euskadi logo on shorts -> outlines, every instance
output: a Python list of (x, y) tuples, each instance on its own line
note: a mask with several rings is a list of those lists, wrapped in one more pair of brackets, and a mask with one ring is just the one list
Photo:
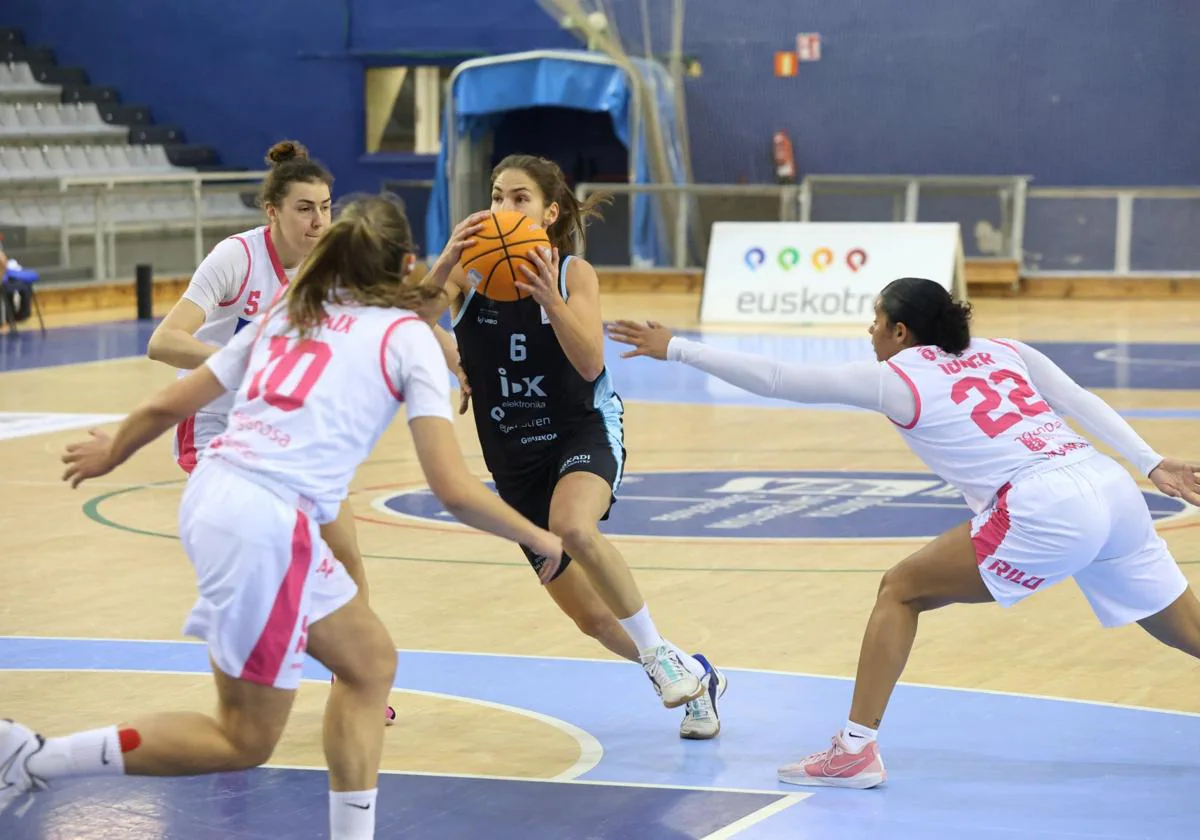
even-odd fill
[[(807, 255), (807, 265), (816, 271), (822, 273), (835, 267), (835, 263), (843, 265), (855, 274), (866, 265), (869, 259), (868, 253), (863, 248), (853, 248), (843, 253), (838, 253), (827, 247), (819, 247)], [(806, 267), (802, 263), (806, 255), (794, 247), (785, 247), (773, 255), (773, 262), (784, 272)], [(746, 265), (753, 273), (767, 263), (768, 253), (762, 247), (754, 246), (746, 251), (743, 258)]]
[[(624, 476), (609, 520), (600, 527), (612, 536), (688, 539), (723, 538), (800, 540), (863, 539), (930, 539), (972, 517), (972, 513), (957, 490), (933, 474), (909, 472), (764, 470), (700, 471), (628, 473)], [(448, 522), (454, 521), (428, 489), (389, 494), (374, 500), (375, 508), (399, 517)], [(1182, 502), (1154, 493), (1143, 492), (1155, 520), (1174, 518), (1187, 508)]]

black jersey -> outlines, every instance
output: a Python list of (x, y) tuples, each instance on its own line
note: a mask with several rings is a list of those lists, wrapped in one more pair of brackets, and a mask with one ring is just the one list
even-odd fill
[[(462, 365), (472, 392), (474, 416), (487, 468), (493, 475), (521, 473), (554, 457), (557, 443), (584, 423), (597, 422), (619, 429), (623, 407), (612, 386), (607, 369), (592, 383), (582, 377), (567, 358), (541, 306), (530, 298), (509, 302), (493, 301), (470, 290), (453, 321)], [(572, 256), (561, 261), (559, 279), (561, 295), (567, 299), (566, 272)]]

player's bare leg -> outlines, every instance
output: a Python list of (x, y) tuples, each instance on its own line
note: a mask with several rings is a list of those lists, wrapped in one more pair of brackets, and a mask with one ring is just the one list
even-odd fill
[(547, 592), (566, 616), (572, 619), (580, 631), (596, 640), (612, 653), (633, 662), (640, 662), (638, 648), (607, 605), (599, 596), (583, 569), (577, 562), (573, 562), (564, 569), (559, 576), (545, 586)]
[[(337, 518), (322, 526), (321, 531), (322, 537), (333, 553), (336, 559), (342, 563), (350, 577), (358, 587), (359, 595), (365, 603), (369, 604), (369, 593), (365, 567), (358, 543), (353, 513), (349, 500), (342, 501)], [(384, 726), (391, 726), (397, 717), (392, 705), (385, 705)]]
[(1138, 624), (1160, 642), (1189, 654), (1200, 659), (1200, 604), (1190, 586), (1172, 604), (1155, 614), (1139, 621)]
[(966, 522), (946, 532), (884, 574), (862, 643), (852, 703), (846, 728), (834, 738), (831, 748), (780, 769), (779, 780), (796, 784), (865, 788), (878, 785), (887, 778), (875, 738), (885, 710), (911, 652), (920, 613), (954, 603), (981, 603), (995, 600), (980, 576), (975, 548), (971, 540), (971, 522)]
[(563, 539), (565, 553), (586, 572), (593, 587), (637, 646), (639, 658), (666, 707), (674, 708), (694, 700), (706, 692), (708, 670), (696, 659), (664, 639), (653, 623), (648, 608), (624, 559), (612, 544), (600, 534), (598, 523), (609, 506), (612, 492), (609, 483), (595, 474), (579, 471), (568, 473), (558, 481), (552, 497), (549, 516), (549, 529)]
[(385, 700), (393, 684), (396, 667), (396, 651), (388, 632), (378, 617), (357, 595), (347, 605), (309, 626), (308, 653), (330, 669), (338, 678), (331, 688), (324, 719), (324, 742), (332, 789), (336, 791), (371, 789), (375, 787), (382, 748), (382, 731), (378, 724), (377, 709)]
[(212, 666), (218, 694), (218, 708), (215, 717), (193, 712), (168, 712), (131, 719), (125, 723), (43, 740), (23, 725), (0, 721), (0, 765), (17, 756), (8, 766), (4, 790), (0, 792), (0, 811), (16, 796), (34, 787), (43, 787), (56, 780), (78, 776), (103, 775), (180, 776), (244, 770), (263, 764), (270, 758), (288, 718), (296, 692), (235, 679)]

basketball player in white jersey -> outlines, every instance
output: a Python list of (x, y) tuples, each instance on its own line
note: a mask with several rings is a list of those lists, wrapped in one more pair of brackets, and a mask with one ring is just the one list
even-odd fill
[[(548, 579), (561, 563), (562, 540), (525, 519), (471, 475), (455, 438), (444, 358), (427, 321), (442, 304), (433, 288), (403, 283), (414, 262), (410, 227), (398, 203), (373, 197), (353, 203), (320, 241), (281, 304), (190, 373), (131, 412), (112, 439), (96, 431), (91, 442), (68, 446), (64, 479), (73, 486), (109, 472), (173, 425), (227, 391), (235, 393), (229, 427), (203, 451), (179, 507), (181, 539), (197, 575), (199, 595), (185, 628), (208, 643), (219, 699), (217, 716), (169, 712), (60, 738), (44, 739), (22, 725), (0, 721), (0, 809), (22, 792), (73, 775), (193, 775), (253, 768), (269, 759), (290, 713), (306, 651), (337, 674), (326, 708), (324, 746), (329, 769), (331, 836), (337, 840), (374, 837), (376, 786), (383, 731), (376, 713), (393, 683), (397, 657), (389, 634), (320, 536), (319, 525), (334, 519), (353, 475), (403, 403), (422, 470), (434, 494), (465, 524), (538, 548), (549, 557), (542, 579)], [(453, 260), (468, 241), (461, 225), (449, 248)]]
[(968, 305), (955, 302), (943, 287), (927, 279), (903, 278), (890, 283), (879, 296), (870, 333), (877, 360), (823, 367), (786, 364), (750, 354), (724, 351), (676, 337), (660, 325), (622, 321), (610, 326), (609, 335), (636, 348), (622, 355), (678, 360), (753, 393), (803, 403), (840, 403), (877, 411), (887, 416), (930, 469), (961, 492), (975, 517), (947, 532), (885, 573), (863, 642), (848, 722), (829, 748), (779, 770), (781, 782), (869, 789), (887, 778), (875, 738), (887, 704), (913, 645), (919, 613), (953, 603), (997, 602), (1006, 607), (1072, 576), (1105, 627), (1137, 622), (1159, 641), (1200, 658), (1200, 605), (1154, 526), (1146, 502), (1129, 473), (1063, 422), (1068, 415), (1123, 456), (1162, 492), (1200, 506), (1200, 467), (1158, 455), (1108, 404), (1078, 385), (1044, 355), (1021, 342), (971, 338)]
[[(228, 238), (217, 244), (196, 270), (186, 291), (151, 335), (147, 356), (180, 369), (180, 378), (199, 365), (259, 317), (293, 277), (330, 223), (332, 175), (298, 141), (286, 140), (274, 144), (264, 158), (270, 167), (257, 199), (267, 216), (267, 223)], [(190, 475), (206, 445), (225, 430), (233, 394), (225, 394), (177, 425), (173, 448), (179, 466)], [(322, 535), (367, 599), (368, 593), (365, 571), (358, 546), (352, 511), (347, 502), (335, 520), (322, 529)], [(391, 705), (385, 707), (385, 725), (392, 725), (396, 716)]]

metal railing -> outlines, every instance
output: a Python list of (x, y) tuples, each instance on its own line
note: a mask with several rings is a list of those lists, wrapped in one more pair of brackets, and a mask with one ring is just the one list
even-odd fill
[[(659, 247), (669, 254), (669, 265), (677, 269), (703, 267), (706, 259), (709, 230), (713, 221), (880, 221), (880, 207), (874, 208), (868, 218), (822, 208), (821, 196), (890, 196), (890, 220), (895, 222), (936, 221), (958, 221), (966, 227), (967, 219), (953, 218), (921, 219), (922, 196), (969, 195), (987, 203), (988, 211), (996, 220), (1002, 243), (996, 258), (1020, 259), (1028, 176), (922, 176), (822, 175), (805, 177), (799, 184), (772, 185), (690, 184), (685, 185), (581, 183), (574, 190), (581, 201), (598, 190), (628, 197), (671, 195), (681, 212), (671, 217), (666, 207), (654, 207), (659, 223)], [(633, 263), (635, 231), (630, 223), (629, 257)]]
[[(1019, 260), (1024, 275), (1043, 276), (1061, 275), (1134, 278), (1145, 275), (1200, 279), (1200, 238), (1193, 234), (1200, 222), (1200, 187), (1031, 187), (1027, 176), (809, 175), (796, 185), (579, 183), (575, 193), (582, 199), (599, 189), (629, 199), (627, 217), (620, 206), (605, 212), (617, 221), (589, 229), (589, 258), (594, 247), (608, 251), (601, 264), (633, 265), (635, 233), (630, 223), (627, 243), (622, 241), (635, 196), (646, 196), (658, 219), (659, 252), (668, 255), (660, 267), (695, 268), (705, 265), (711, 223), (719, 220), (766, 221), (957, 221), (962, 225), (964, 245), (969, 257)], [(261, 218), (252, 207), (226, 218), (205, 214), (204, 195), (229, 190), (246, 191), (259, 185), (266, 171), (80, 176), (49, 180), (40, 188), (16, 187), (5, 196), (18, 201), (24, 195), (62, 202), (61, 225), (41, 225), (50, 236), (56, 231), (61, 265), (71, 266), (72, 238), (91, 237), (95, 277), (102, 281), (117, 276), (117, 235), (163, 231), (190, 235), (191, 265), (198, 265), (205, 257), (205, 232)], [(165, 190), (174, 199), (188, 198), (192, 214), (168, 219), (116, 219), (111, 211), (116, 200), (141, 195), (163, 195)], [(432, 184), (428, 181), (393, 181), (384, 185), (412, 194), (414, 226), (423, 225), (425, 208), (416, 206)], [(87, 223), (72, 223), (67, 210), (69, 200), (82, 194), (94, 201), (94, 214)], [(670, 195), (672, 202), (655, 201)]]
[[(193, 266), (199, 265), (205, 257), (203, 235), (205, 228), (229, 226), (230, 218), (206, 218), (203, 203), (204, 185), (258, 185), (268, 173), (264, 171), (250, 172), (190, 172), (158, 175), (80, 176), (57, 178), (57, 190), (62, 199), (62, 220), (59, 232), (59, 253), (61, 266), (70, 266), (71, 235), (87, 234), (87, 228), (72, 226), (67, 217), (67, 197), (72, 190), (90, 193), (94, 201), (94, 214), (90, 232), (93, 239), (95, 280), (103, 281), (116, 275), (116, 234), (169, 229), (191, 231), (193, 248)], [(124, 197), (148, 195), (162, 196), (164, 187), (181, 185), (183, 190), (169, 190), (166, 195), (173, 198), (189, 197), (192, 203), (192, 214), (187, 223), (147, 220), (119, 223), (111, 214), (111, 200), (118, 192)]]
[[(1188, 279), (1200, 278), (1200, 238), (1194, 234), (1200, 221), (1200, 187), (1039, 187), (1028, 190), (1029, 213), (1038, 221), (1029, 234), (1030, 246), (1023, 252), (1022, 271), (1028, 276), (1080, 275), (1134, 278), (1147, 275)], [(1143, 215), (1153, 215), (1152, 205), (1169, 206), (1169, 213), (1139, 230), (1135, 215), (1140, 205)], [(1050, 213), (1040, 210), (1042, 204), (1067, 207)], [(1196, 203), (1184, 210), (1179, 204), (1188, 201)], [(1104, 251), (1112, 255), (1111, 262), (1099, 255)], [(1064, 223), (1065, 229), (1055, 229), (1055, 222)], [(1109, 209), (1114, 217), (1106, 226)]]

